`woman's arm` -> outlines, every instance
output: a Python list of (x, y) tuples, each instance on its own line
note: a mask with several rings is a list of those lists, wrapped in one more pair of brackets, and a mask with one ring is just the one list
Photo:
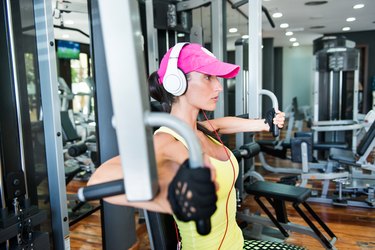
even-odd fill
[[(265, 124), (265, 119), (250, 119), (235, 117), (231, 117), (227, 116), (229, 117), (217, 118), (212, 120), (206, 121), (202, 121), (201, 124), (211, 131), (216, 130), (222, 134), (230, 134), (242, 132), (254, 132), (269, 131), (270, 127), (266, 122)], [(283, 127), (285, 119), (285, 113), (281, 112), (278, 112), (273, 120), (274, 123), (278, 125), (279, 129)]]
[[(125, 194), (109, 197), (104, 198), (104, 200), (112, 204), (128, 206), (145, 209), (152, 211), (166, 213), (172, 213), (170, 205), (167, 199), (167, 188), (169, 183), (172, 178), (167, 176), (166, 172), (158, 169), (159, 191), (153, 200), (149, 201), (139, 202), (129, 202), (127, 199)], [(121, 160), (119, 156), (117, 156), (109, 160), (101, 165), (91, 176), (87, 185), (92, 185), (111, 181), (121, 179), (123, 178), (123, 173), (121, 165)], [(164, 169), (173, 168), (179, 167), (174, 164), (171, 162), (164, 164)]]
[[(159, 187), (159, 191), (153, 200), (142, 202), (129, 202), (125, 194), (104, 198), (104, 200), (112, 204), (128, 206), (145, 209), (152, 211), (172, 214), (172, 209), (167, 198), (168, 189), (169, 185), (182, 164), (188, 157), (188, 152), (185, 146), (181, 142), (177, 141), (170, 135), (164, 133), (160, 133), (154, 136), (154, 144), (157, 166), (157, 170)], [(123, 179), (123, 173), (121, 165), (121, 160), (119, 156), (117, 156), (102, 164), (92, 175), (87, 185), (91, 185)], [(207, 156), (204, 156), (205, 165), (211, 169), (211, 176), (212, 182), (215, 178), (215, 172), (210, 164), (209, 164)]]

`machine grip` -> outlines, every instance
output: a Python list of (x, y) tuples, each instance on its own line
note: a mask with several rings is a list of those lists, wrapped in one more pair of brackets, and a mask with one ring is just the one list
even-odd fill
[(197, 231), (200, 235), (204, 236), (209, 234), (211, 230), (211, 223), (210, 219), (203, 219), (196, 221), (196, 225)]
[[(211, 222), (210, 218), (206, 219), (202, 219), (198, 220), (195, 221), (196, 225), (197, 232), (202, 236), (207, 235), (210, 233), (211, 229)], [(190, 168), (196, 168), (200, 167), (200, 165), (194, 164), (190, 164)]]
[(78, 194), (77, 194), (80, 201), (84, 202), (85, 201), (101, 199), (106, 197), (113, 196), (126, 193), (125, 192), (124, 183), (123, 179), (119, 179), (114, 181), (103, 183), (85, 187), (78, 190)]
[(70, 147), (69, 146), (68, 152), (69, 156), (74, 157), (76, 157), (85, 153), (88, 149), (87, 145), (83, 142), (82, 143), (78, 143), (73, 145)]
[(280, 133), (280, 129), (279, 128), (276, 124), (272, 124), (273, 128), (273, 132), (272, 133), (274, 137), (278, 137)]

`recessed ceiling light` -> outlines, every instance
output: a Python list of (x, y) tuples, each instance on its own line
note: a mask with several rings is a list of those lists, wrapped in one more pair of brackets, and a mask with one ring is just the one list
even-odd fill
[(279, 18), (283, 16), (284, 15), (280, 12), (277, 12), (273, 14), (272, 17), (277, 18)]
[(287, 23), (282, 23), (281, 25), (280, 23), (280, 28), (288, 28), (289, 26), (289, 24)]
[(229, 31), (229, 33), (235, 33), (239, 30), (236, 28), (231, 28), (227, 31)]
[(360, 9), (364, 7), (366, 5), (362, 4), (357, 4), (353, 6), (353, 9)]
[(311, 26), (310, 29), (321, 29), (326, 27), (322, 25), (318, 25), (316, 26)]
[(295, 47), (299, 46), (300, 44), (298, 42), (294, 42), (292, 45)]
[(244, 39), (248, 39), (249, 37), (249, 35), (243, 35), (242, 38)]
[(352, 22), (356, 20), (356, 18), (354, 17), (350, 17), (345, 20), (348, 22)]
[(344, 31), (348, 31), (352, 28), (348, 27), (343, 27), (342, 30)]
[(297, 39), (293, 37), (288, 40), (291, 42), (295, 42)]
[(177, 37), (184, 37), (186, 35), (183, 33), (179, 33), (178, 32)]
[(286, 36), (290, 36), (293, 35), (293, 32), (289, 31), (285, 33)]
[(328, 1), (308, 1), (310, 2), (306, 2), (305, 5), (310, 6), (314, 6), (326, 4)]

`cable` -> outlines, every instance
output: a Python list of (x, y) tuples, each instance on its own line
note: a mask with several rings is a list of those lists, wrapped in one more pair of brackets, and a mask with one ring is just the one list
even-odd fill
[(175, 234), (176, 232), (177, 244), (177, 250), (180, 250), (181, 248), (181, 238), (180, 240), (178, 229), (175, 221), (174, 220)]
[(231, 164), (233, 173), (233, 177), (231, 187), (227, 196), (226, 205), (226, 226), (224, 234), (222, 239), (221, 240), (218, 250), (220, 250), (225, 238), (227, 233), (229, 220), (228, 211), (228, 204), (231, 193), (232, 190), (235, 184), (235, 170), (234, 165), (229, 154), (227, 149), (222, 141), (219, 136), (217, 132), (210, 122), (209, 121), (205, 111), (202, 110), (206, 120), (214, 132), (218, 140), (221, 144), (222, 145), (227, 156)]

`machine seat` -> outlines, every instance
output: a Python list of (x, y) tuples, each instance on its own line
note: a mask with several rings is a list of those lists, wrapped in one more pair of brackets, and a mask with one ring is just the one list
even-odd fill
[(347, 163), (351, 165), (355, 164), (356, 160), (355, 155), (352, 151), (347, 150), (343, 150), (336, 148), (332, 148), (331, 147), (329, 156), (331, 160), (333, 160), (344, 163)]
[(259, 181), (249, 185), (245, 187), (247, 193), (252, 195), (259, 196), (268, 197), (272, 199), (278, 199), (291, 202), (296, 202), (300, 203), (305, 201), (309, 197), (311, 192), (310, 189), (277, 183), (269, 182)]
[(349, 145), (346, 143), (314, 143), (313, 147), (317, 150), (328, 150), (332, 148), (347, 149), (349, 148)]
[[(292, 186), (288, 185), (264, 181), (258, 181), (245, 187), (247, 193), (254, 195), (255, 200), (267, 215), (269, 218), (285, 237), (289, 237), (289, 234), (282, 224), (286, 225), (290, 222), (287, 217), (287, 211), (285, 206), (285, 202), (292, 202), (293, 207), (310, 228), (312, 234), (311, 235), (320, 241), (323, 246), (327, 249), (335, 249), (334, 244), (337, 239), (335, 235), (306, 202), (309, 197), (311, 192), (308, 188)], [(263, 196), (273, 208), (276, 215), (276, 218), (261, 199)], [(316, 223), (318, 223), (325, 233), (324, 235), (315, 224)], [(306, 230), (309, 228), (299, 225), (300, 229), (305, 228)], [(300, 205), (304, 205), (305, 211), (300, 208)], [(311, 219), (312, 217), (315, 221), (315, 223)]]

